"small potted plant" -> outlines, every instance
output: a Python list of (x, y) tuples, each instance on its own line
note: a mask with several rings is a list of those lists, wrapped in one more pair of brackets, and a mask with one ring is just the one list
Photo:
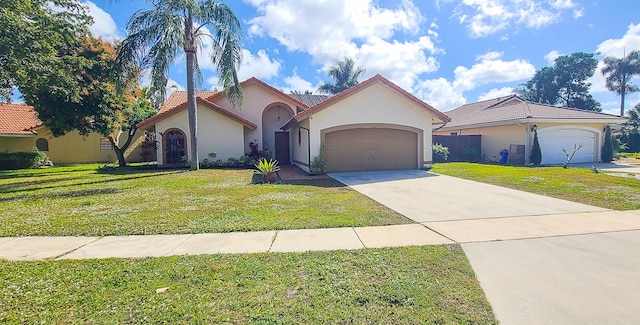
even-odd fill
[(271, 183), (277, 181), (277, 176), (276, 172), (280, 170), (277, 160), (272, 159), (267, 161), (264, 157), (258, 161), (258, 163), (254, 165), (256, 169), (255, 173), (263, 175), (263, 182), (267, 183)]

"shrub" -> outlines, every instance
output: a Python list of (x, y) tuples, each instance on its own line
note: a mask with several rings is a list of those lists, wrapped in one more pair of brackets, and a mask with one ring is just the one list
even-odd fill
[(34, 148), (34, 150), (30, 152), (14, 152), (10, 153), (6, 152), (0, 152), (0, 170), (21, 169), (38, 168), (51, 163), (45, 153), (41, 152)]
[(537, 131), (534, 131), (534, 135), (532, 151), (530, 159), (530, 162), (535, 165), (540, 165), (542, 158), (541, 148), (539, 143)]
[(602, 161), (605, 162), (610, 162), (613, 160), (614, 152), (613, 141), (611, 133), (611, 129), (608, 125), (605, 127), (604, 140), (602, 154)]
[(432, 145), (432, 149), (433, 161), (436, 162), (443, 162), (447, 160), (450, 153), (448, 148), (436, 143)]
[(272, 159), (270, 160), (262, 159), (258, 161), (258, 162), (255, 166), (257, 170), (256, 171), (257, 174), (267, 175), (268, 174), (274, 173), (280, 170), (280, 168), (277, 160)]
[(320, 175), (325, 173), (325, 171), (326, 165), (323, 158), (323, 148), (321, 148), (320, 153), (316, 156), (315, 156), (310, 164), (309, 169), (310, 167), (310, 173), (314, 175)]

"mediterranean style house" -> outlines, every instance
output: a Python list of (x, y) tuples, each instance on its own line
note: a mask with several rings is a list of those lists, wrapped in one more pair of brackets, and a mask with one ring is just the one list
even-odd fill
[[(310, 171), (310, 164), (316, 156), (323, 155), (327, 172), (398, 169), (416, 169), (430, 166), (432, 162), (431, 139), (433, 125), (448, 122), (448, 117), (380, 75), (377, 75), (334, 96), (304, 95), (287, 94), (255, 78), (251, 78), (241, 83), (244, 96), (243, 104), (239, 107), (233, 106), (223, 92), (197, 92), (199, 162), (206, 158), (210, 152), (223, 160), (243, 156), (248, 150), (250, 142), (256, 142), (282, 164), (293, 164), (306, 171)], [(138, 128), (156, 133), (158, 166), (168, 166), (182, 163), (182, 159), (193, 160), (188, 151), (189, 129), (186, 92), (178, 91), (170, 96), (158, 114), (140, 123)]]

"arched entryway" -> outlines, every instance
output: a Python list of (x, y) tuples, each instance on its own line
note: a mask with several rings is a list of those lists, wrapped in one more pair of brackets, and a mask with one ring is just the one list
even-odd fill
[(183, 164), (183, 157), (187, 157), (186, 144), (186, 138), (185, 134), (182, 130), (178, 129), (170, 129), (165, 131), (162, 137), (164, 159), (163, 162), (164, 165), (178, 165)]
[(293, 117), (293, 109), (286, 104), (282, 103), (272, 103), (264, 109), (262, 119), (262, 129), (263, 149), (269, 150), (271, 158), (278, 160), (282, 164), (287, 164), (290, 162), (289, 143), (289, 133), (281, 130), (282, 126)]

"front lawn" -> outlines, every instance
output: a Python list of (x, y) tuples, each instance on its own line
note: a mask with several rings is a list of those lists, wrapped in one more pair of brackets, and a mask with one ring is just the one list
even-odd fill
[(461, 248), (456, 245), (321, 252), (268, 254), (184, 256), (138, 259), (79, 260), (24, 262), (0, 261), (0, 324), (32, 323), (55, 324), (81, 323), (102, 324), (160, 323), (169, 324), (251, 324), (497, 324), (490, 307)]
[(589, 169), (583, 168), (540, 167), (508, 166), (485, 164), (463, 163), (441, 163), (435, 165), (432, 171), (436, 173), (502, 186), (600, 207), (618, 210), (631, 210), (640, 209), (640, 180), (631, 178), (611, 176), (604, 173), (595, 173)]
[(284, 229), (365, 226), (410, 223), (406, 218), (333, 180), (322, 180), (285, 184), (252, 184), (253, 170), (202, 170), (195, 172), (180, 170), (145, 170), (137, 168), (128, 168), (105, 171), (97, 170), (98, 165), (79, 165), (34, 170), (0, 171), (0, 237), (46, 235), (97, 235), (166, 234), (244, 231)]

